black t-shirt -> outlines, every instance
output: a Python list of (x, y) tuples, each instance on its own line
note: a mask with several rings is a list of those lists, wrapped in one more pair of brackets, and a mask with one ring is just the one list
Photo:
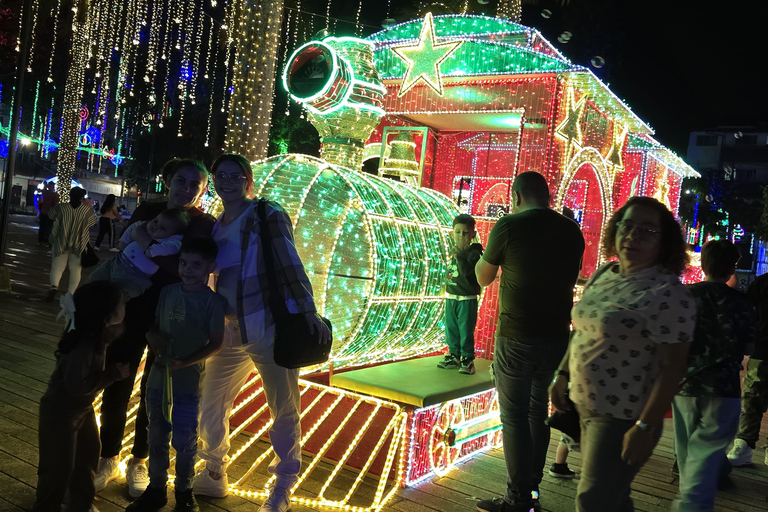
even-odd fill
[(493, 265), (500, 266), (502, 270), (500, 286), (500, 311), (497, 335), (509, 338), (568, 338), (571, 311), (573, 303), (573, 288), (577, 279), (585, 247), (584, 239), (577, 223), (550, 209), (531, 209), (519, 213), (502, 217), (494, 226), (490, 234), (483, 259)]
[(459, 296), (463, 296), (480, 295), (481, 289), (476, 279), (475, 266), (481, 257), (483, 250), (482, 245), (478, 243), (473, 243), (466, 249), (455, 254), (452, 258), (449, 266), (447, 278), (446, 289), (447, 293)]
[(759, 323), (759, 334), (754, 351), (750, 358), (762, 360), (768, 359), (768, 274), (763, 274), (755, 279), (748, 289), (747, 294), (753, 306), (757, 310)]

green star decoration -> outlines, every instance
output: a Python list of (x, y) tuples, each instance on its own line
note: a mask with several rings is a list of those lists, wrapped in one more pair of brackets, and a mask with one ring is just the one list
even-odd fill
[(442, 77), (439, 66), (458, 49), (462, 41), (438, 43), (435, 35), (432, 14), (428, 12), (424, 19), (418, 42), (414, 44), (395, 46), (390, 49), (407, 64), (407, 69), (397, 97), (402, 96), (422, 80), (442, 97), (443, 91)]

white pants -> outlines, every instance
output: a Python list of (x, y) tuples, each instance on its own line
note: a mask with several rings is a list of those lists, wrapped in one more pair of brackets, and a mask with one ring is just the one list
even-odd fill
[(65, 252), (57, 256), (53, 256), (52, 259), (50, 274), (50, 283), (51, 287), (58, 288), (61, 279), (65, 268), (68, 266), (70, 272), (68, 291), (73, 294), (78, 287), (81, 277), (81, 255), (69, 252)]
[(225, 473), (230, 461), (228, 454), (230, 448), (229, 433), (229, 419), (235, 398), (255, 367), (260, 375), (273, 422), (268, 434), (276, 455), (267, 469), (277, 477), (276, 485), (289, 490), (297, 480), (301, 465), (301, 446), (299, 371), (280, 367), (274, 362), (273, 355), (274, 338), (273, 329), (269, 329), (264, 339), (244, 345), (234, 342), (230, 344), (227, 340), (238, 340), (237, 321), (227, 322), (224, 345), (220, 352), (206, 361), (200, 420), (201, 459), (205, 460), (207, 469), (215, 473)]

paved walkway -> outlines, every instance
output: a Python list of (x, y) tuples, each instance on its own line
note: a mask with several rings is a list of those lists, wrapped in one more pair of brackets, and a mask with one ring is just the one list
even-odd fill
[[(9, 294), (0, 294), (0, 511), (29, 510), (33, 502), (38, 457), (37, 450), (38, 403), (54, 365), (54, 348), (64, 325), (55, 320), (58, 305), (43, 303), (41, 299), (48, 287), (47, 283), (50, 258), (46, 250), (37, 246), (35, 225), (33, 217), (13, 216), (11, 221), (8, 265), (12, 271), (13, 291)], [(445, 477), (437, 478), (410, 489), (402, 489), (384, 508), (384, 512), (471, 512), (475, 510), (475, 500), (501, 494), (505, 486), (506, 474), (501, 450), (493, 450), (461, 464)], [(670, 474), (672, 460), (671, 425), (667, 424), (664, 435), (652, 458), (634, 481), (633, 496), (637, 510), (652, 512), (668, 510), (677, 490), (677, 479)], [(755, 466), (734, 470), (732, 480), (734, 486), (719, 493), (716, 510), (723, 511), (756, 512), (768, 510), (768, 467), (762, 464), (761, 449), (755, 453)], [(546, 475), (541, 487), (543, 510), (551, 512), (572, 511), (576, 482), (561, 482)], [(122, 510), (128, 503), (125, 481), (117, 481), (99, 495), (96, 506), (106, 512)], [(260, 502), (232, 496), (222, 500), (201, 498), (201, 509), (205, 511), (255, 510)], [(570, 460), (572, 469), (580, 470), (580, 458), (575, 453)], [(293, 511), (304, 512), (312, 509), (295, 504)], [(763, 440), (768, 432), (768, 417), (763, 423)], [(550, 447), (550, 458), (554, 455), (556, 434)], [(350, 469), (349, 476), (354, 479), (355, 473)], [(308, 482), (309, 487), (318, 483)]]

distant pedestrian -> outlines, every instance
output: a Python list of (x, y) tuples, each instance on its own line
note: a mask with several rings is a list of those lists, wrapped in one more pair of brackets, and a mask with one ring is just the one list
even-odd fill
[(100, 249), (100, 246), (105, 236), (108, 236), (110, 250), (114, 252), (119, 251), (115, 246), (115, 230), (114, 225), (116, 219), (122, 219), (116, 204), (116, 198), (114, 194), (109, 194), (105, 200), (100, 210), (99, 225), (99, 232), (95, 244), (95, 249)]
[(59, 195), (54, 189), (54, 184), (51, 182), (47, 182), (41, 194), (40, 200), (38, 204), (39, 212), (39, 221), (38, 242), (39, 246), (50, 245), (49, 238), (52, 226), (52, 221), (49, 216), (50, 210), (60, 202)]
[(86, 190), (75, 186), (70, 192), (70, 201), (66, 203), (59, 203), (49, 211), (49, 216), (53, 223), (50, 238), (52, 249), (52, 262), (50, 272), (50, 289), (43, 300), (50, 302), (55, 298), (65, 267), (70, 269), (68, 292), (73, 294), (80, 282), (82, 268), (81, 263), (81, 257), (86, 248), (90, 238), (89, 228), (96, 224), (96, 217), (90, 206), (84, 202)]
[(68, 317), (67, 325), (56, 352), (56, 366), (40, 403), (38, 436), (39, 446), (38, 483), (32, 512), (59, 512), (67, 494), (67, 511), (91, 511), (95, 490), (92, 476), (96, 469), (99, 458), (99, 435), (93, 404), (98, 392), (114, 381), (128, 377), (128, 364), (122, 363), (105, 366), (106, 347), (110, 340), (109, 326), (122, 323), (125, 312), (124, 297), (118, 286), (106, 281), (84, 284), (73, 296), (68, 295), (63, 299)]

